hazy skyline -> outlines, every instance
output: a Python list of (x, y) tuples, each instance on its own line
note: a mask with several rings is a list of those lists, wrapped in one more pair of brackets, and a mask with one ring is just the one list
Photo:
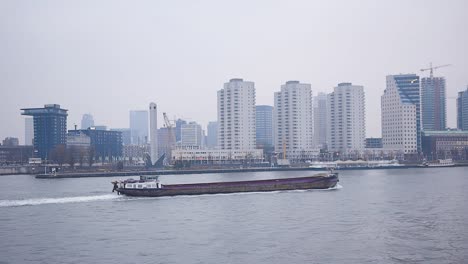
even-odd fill
[(447, 126), (456, 128), (456, 92), (466, 89), (468, 82), (468, 21), (466, 17), (467, 1), (251, 1), (222, 2), (217, 1), (12, 1), (0, 1), (0, 84), (2, 101), (0, 105), (0, 139), (10, 136), (19, 137), (24, 142), (24, 117), (20, 115), (20, 108), (41, 107), (45, 104), (56, 103), (69, 110), (68, 128), (79, 125), (83, 114), (92, 113), (96, 124), (104, 124), (111, 128), (129, 127), (129, 110), (147, 110), (150, 102), (158, 103), (159, 121), (163, 112), (205, 125), (210, 121), (216, 121), (217, 93), (233, 77), (255, 82), (257, 104), (273, 105), (273, 96), (287, 80), (296, 80), (311, 84), (314, 96), (319, 92), (330, 93), (339, 82), (348, 82), (364, 86), (366, 102), (367, 137), (381, 137), (380, 110), (380, 98), (385, 88), (385, 75), (404, 73), (414, 73), (426, 78), (430, 72), (419, 72), (432, 62), (436, 65), (449, 63), (453, 66), (436, 70), (434, 76), (445, 76), (447, 81)]

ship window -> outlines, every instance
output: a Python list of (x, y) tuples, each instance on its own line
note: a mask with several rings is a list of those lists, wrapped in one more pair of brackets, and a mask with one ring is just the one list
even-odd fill
[(138, 188), (142, 188), (144, 186), (142, 184), (138, 184), (137, 187)]

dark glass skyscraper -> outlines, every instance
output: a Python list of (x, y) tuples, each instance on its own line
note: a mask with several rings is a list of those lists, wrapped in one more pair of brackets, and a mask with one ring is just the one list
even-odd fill
[(34, 128), (34, 149), (37, 150), (37, 156), (46, 159), (50, 159), (50, 152), (58, 145), (66, 144), (67, 112), (68, 110), (60, 108), (60, 105), (56, 104), (49, 104), (44, 106), (44, 108), (32, 108), (22, 109), (22, 115), (33, 116)]
[(175, 132), (176, 142), (182, 141), (181, 140), (181, 131), (182, 125), (188, 124), (187, 123), (186, 121), (181, 119), (177, 119), (175, 123), (176, 123)]
[(431, 77), (427, 78), (422, 78), (421, 83), (421, 103), (422, 125), (422, 129), (426, 131), (438, 131), (446, 129), (446, 93), (445, 78), (441, 77)]
[(458, 93), (457, 104), (457, 128), (461, 130), (468, 130), (468, 88), (464, 91), (462, 91)]
[(273, 107), (266, 105), (260, 105), (256, 107), (256, 144), (258, 148), (267, 147), (273, 147), (273, 123), (272, 125), (273, 119)]

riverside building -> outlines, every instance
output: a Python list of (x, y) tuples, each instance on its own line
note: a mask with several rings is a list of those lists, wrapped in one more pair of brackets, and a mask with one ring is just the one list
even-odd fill
[(67, 112), (68, 110), (60, 108), (60, 105), (56, 104), (48, 104), (41, 108), (28, 108), (22, 109), (22, 115), (33, 116), (34, 128), (34, 148), (37, 152), (37, 156), (43, 159), (48, 159), (52, 150), (58, 145), (66, 145)]
[(201, 126), (195, 122), (190, 122), (190, 123), (182, 125), (181, 130), (181, 145), (186, 146), (194, 146), (203, 147), (203, 132)]
[(256, 144), (257, 148), (272, 147), (273, 145), (273, 107), (266, 105), (257, 105), (256, 108)]
[(314, 143), (315, 147), (322, 149), (327, 149), (327, 95), (324, 93), (319, 93), (314, 99), (314, 104), (313, 102), (314, 110), (313, 109), (314, 116)]
[(421, 106), (422, 130), (427, 131), (440, 131), (446, 129), (446, 83), (445, 78), (441, 77), (428, 77), (426, 78), (422, 78), (421, 83)]
[(219, 148), (225, 150), (251, 150), (256, 148), (256, 140), (255, 117), (256, 113), (255, 106), (255, 88), (253, 82), (244, 81), (243, 79), (231, 79), (229, 82), (224, 84), (224, 88), (217, 92), (218, 120), (218, 140)]
[(383, 148), (399, 150), (406, 154), (411, 154), (418, 153), (421, 148), (421, 137), (420, 106), (419, 83), (419, 76), (412, 74), (406, 74), (402, 75), (389, 75), (386, 79), (386, 88), (381, 98), (382, 118), (382, 140)]
[(341, 83), (336, 87), (335, 87), (333, 92), (329, 94), (327, 99), (328, 115), (327, 122), (328, 130), (328, 134), (327, 138), (329, 150), (343, 153), (347, 153), (364, 150), (365, 146), (365, 137), (366, 133), (365, 128), (365, 96), (363, 86), (353, 85), (350, 83)]
[(461, 130), (468, 130), (468, 86), (467, 89), (458, 93), (457, 104), (457, 128)]
[(297, 81), (288, 81), (283, 85), (281, 85), (281, 91), (274, 94), (274, 132), (275, 152), (284, 153), (286, 158), (293, 162), (305, 161), (315, 158), (317, 151), (313, 145), (313, 115), (312, 94), (311, 85)]

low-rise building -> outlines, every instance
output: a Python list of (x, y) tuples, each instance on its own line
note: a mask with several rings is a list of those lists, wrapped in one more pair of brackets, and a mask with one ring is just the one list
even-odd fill
[(24, 164), (28, 163), (28, 159), (33, 157), (33, 146), (21, 146), (17, 145), (15, 146), (0, 146), (0, 164)]
[(193, 163), (198, 164), (225, 164), (249, 162), (250, 163), (259, 163), (263, 161), (263, 149), (245, 150), (232, 150), (210, 149), (201, 148), (196, 146), (182, 146), (172, 150), (172, 162), (180, 161)]
[(382, 138), (366, 138), (365, 143), (365, 147), (366, 149), (371, 148), (383, 148)]
[(85, 160), (89, 160), (90, 151), (91, 145), (91, 138), (82, 132), (77, 132), (67, 133), (67, 142), (66, 147), (68, 152), (72, 154), (73, 161), (79, 162), (81, 166)]
[(435, 160), (440, 159), (451, 158), (457, 160), (467, 160), (468, 150), (468, 131), (454, 130), (450, 130), (446, 131), (422, 131), (422, 150), (425, 157), (429, 160)]
[(144, 144), (146, 145), (124, 145), (123, 148), (123, 159), (129, 163), (133, 165), (135, 165), (144, 164), (145, 158), (150, 152), (150, 148), (149, 144)]
[(3, 146), (17, 146), (19, 145), (19, 141), (18, 138), (12, 137), (8, 137), (4, 139), (2, 143)]
[(84, 134), (90, 138), (90, 145), (91, 151), (94, 156), (102, 161), (107, 160), (111, 160), (122, 156), (122, 132), (118, 131), (114, 131), (102, 130), (90, 128), (91, 129), (79, 130), (71, 130), (67, 132), (71, 135), (75, 134)]

